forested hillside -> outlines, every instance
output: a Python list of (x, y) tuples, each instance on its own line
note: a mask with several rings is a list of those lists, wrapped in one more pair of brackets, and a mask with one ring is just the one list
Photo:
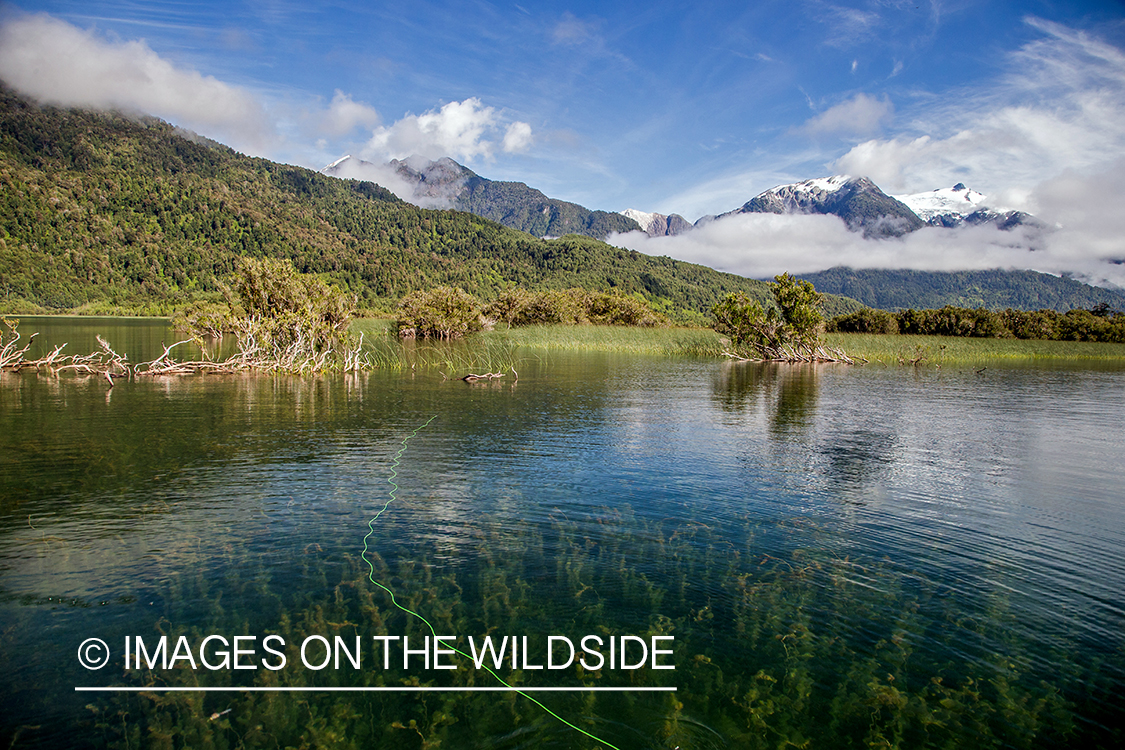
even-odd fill
[[(361, 306), (386, 310), (408, 292), (443, 284), (457, 285), (487, 300), (511, 285), (537, 290), (576, 287), (642, 294), (658, 309), (682, 320), (702, 320), (712, 305), (732, 290), (767, 299), (766, 284), (692, 264), (621, 250), (588, 238), (571, 236), (546, 242), (468, 213), (417, 209), (374, 184), (333, 178), (305, 169), (245, 156), (154, 119), (132, 119), (119, 115), (40, 107), (0, 87), (0, 309), (106, 309), (116, 306), (165, 312), (189, 300), (213, 296), (240, 256), (288, 258), (301, 272), (322, 274), (357, 295)], [(831, 298), (825, 308), (830, 315), (859, 308), (853, 301)]]
[(967, 308), (1034, 310), (1049, 309), (1064, 312), (1073, 309), (1091, 309), (1101, 304), (1119, 310), (1125, 309), (1125, 292), (1087, 285), (1076, 280), (1028, 270), (997, 270), (949, 272), (932, 272), (905, 270), (854, 269), (839, 267), (824, 271), (805, 275), (820, 291), (849, 296), (873, 308), (890, 310), (911, 308), (934, 309), (948, 305)]

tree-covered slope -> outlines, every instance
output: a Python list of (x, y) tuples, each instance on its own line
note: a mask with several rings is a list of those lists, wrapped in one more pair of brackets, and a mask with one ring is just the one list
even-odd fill
[(843, 295), (858, 300), (871, 307), (890, 310), (907, 308), (934, 309), (948, 305), (969, 308), (1036, 310), (1051, 309), (1062, 312), (1072, 309), (1090, 309), (1104, 303), (1112, 309), (1125, 310), (1125, 292), (1087, 285), (1076, 280), (1028, 270), (999, 270), (948, 272), (930, 272), (907, 270), (854, 269), (838, 267), (830, 270), (804, 275), (819, 291)]
[[(468, 213), (417, 209), (372, 183), (334, 179), (306, 169), (243, 156), (226, 147), (184, 134), (158, 120), (37, 106), (0, 87), (0, 304), (12, 309), (29, 304), (62, 310), (92, 304), (164, 308), (216, 293), (240, 256), (288, 258), (301, 272), (322, 274), (359, 296), (361, 305), (387, 308), (409, 291), (445, 284), (456, 285), (486, 299), (513, 285), (537, 290), (579, 287), (641, 294), (673, 317), (699, 320), (727, 293), (740, 290), (764, 300), (768, 295), (766, 284), (692, 264), (621, 250), (589, 238), (569, 236), (547, 242)], [(826, 307), (830, 315), (856, 307), (851, 301), (830, 300)]]

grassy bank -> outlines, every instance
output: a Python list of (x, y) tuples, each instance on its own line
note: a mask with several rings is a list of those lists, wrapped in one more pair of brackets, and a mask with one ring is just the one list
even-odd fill
[(1125, 344), (1083, 342), (904, 335), (855, 334), (829, 334), (825, 337), (829, 344), (840, 347), (853, 356), (862, 357), (872, 363), (897, 365), (910, 362), (921, 356), (920, 365), (926, 367), (991, 363), (1021, 363), (1078, 361), (1116, 363), (1125, 364)]
[[(826, 335), (827, 343), (874, 364), (894, 365), (909, 364), (920, 356), (919, 365), (928, 367), (966, 365), (986, 363), (1032, 363), (1042, 361), (1094, 361), (1125, 364), (1125, 344), (1007, 339), (993, 339), (906, 335), (837, 334)], [(419, 352), (426, 348), (448, 352), (490, 351), (506, 351), (514, 348), (571, 351), (605, 351), (654, 355), (718, 357), (722, 350), (719, 335), (710, 329), (688, 328), (645, 328), (553, 325), (503, 329), (473, 334), (460, 343), (444, 347), (415, 345), (412, 351)], [(354, 322), (352, 331), (365, 333), (369, 340), (383, 346), (392, 327), (391, 320), (364, 319)]]

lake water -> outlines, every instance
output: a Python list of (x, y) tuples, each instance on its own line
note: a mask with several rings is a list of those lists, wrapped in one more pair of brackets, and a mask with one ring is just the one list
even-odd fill
[[(0, 387), (0, 739), (14, 747), (772, 748), (776, 747), (1120, 747), (1125, 707), (1125, 371), (990, 367), (982, 372), (871, 367), (762, 365), (618, 355), (523, 352), (518, 378), (470, 385), (429, 372), (383, 372), (301, 379), (286, 376), (192, 377), (125, 382), (3, 373)], [(137, 360), (154, 357), (174, 335), (158, 322), (25, 321), (20, 328), (90, 349), (96, 331)], [(510, 636), (521, 647), (514, 668), (508, 651), (493, 675), (454, 653), (422, 654), (427, 624), (393, 605), (389, 592), (462, 651)], [(86, 670), (77, 657), (87, 638), (102, 638), (111, 653), (106, 667)], [(504, 686), (581, 689), (520, 693), (464, 690)], [(563, 669), (545, 669), (551, 635), (554, 662), (567, 662), (565, 636), (578, 651)], [(457, 688), (443, 691), (312, 690), (308, 688)], [(287, 690), (165, 691), (169, 688), (283, 688)], [(319, 668), (338, 638), (349, 651)], [(76, 691), (75, 687), (150, 689), (146, 692)], [(137, 639), (153, 662), (136, 664)], [(240, 647), (239, 670), (222, 658)], [(414, 653), (403, 666), (402, 636)]]

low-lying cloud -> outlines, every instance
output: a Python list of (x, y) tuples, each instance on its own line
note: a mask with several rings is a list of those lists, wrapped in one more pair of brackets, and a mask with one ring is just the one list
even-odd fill
[[(768, 278), (783, 272), (805, 274), (840, 266), (862, 269), (909, 269), (927, 271), (949, 271), (1003, 269), (1029, 269), (1058, 275), (1069, 274), (1093, 284), (1125, 287), (1125, 218), (1110, 205), (1115, 194), (1098, 188), (1123, 189), (1120, 167), (1093, 178), (1071, 175), (1041, 185), (1035, 195), (1046, 210), (1043, 218), (1058, 217), (1058, 224), (1044, 229), (1024, 225), (1008, 232), (989, 225), (946, 228), (926, 227), (898, 239), (865, 239), (861, 234), (849, 231), (841, 218), (824, 215), (736, 214), (705, 224), (683, 235), (653, 238), (638, 232), (613, 235), (607, 240), (611, 244), (652, 255), (672, 257), (753, 278)], [(1091, 203), (1082, 203), (1083, 194), (1092, 197)]]
[(44, 14), (18, 14), (0, 24), (0, 77), (24, 94), (48, 104), (154, 114), (246, 150), (260, 152), (277, 139), (276, 131), (260, 101), (251, 92), (194, 71), (179, 68), (159, 56), (142, 41), (113, 42)]

